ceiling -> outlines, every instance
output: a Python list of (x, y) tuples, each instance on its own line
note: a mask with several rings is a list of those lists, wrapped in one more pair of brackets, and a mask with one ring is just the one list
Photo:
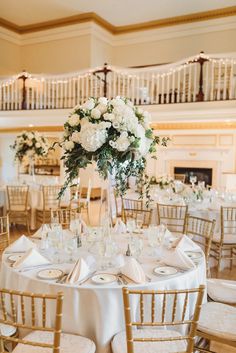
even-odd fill
[(25, 26), (59, 19), (77, 15), (84, 13), (91, 12), (95, 13), (114, 26), (122, 26), (162, 19), (190, 14), (218, 9), (236, 5), (236, 0), (143, 0), (55, 0), (0, 0), (0, 16), (5, 20), (13, 23), (19, 26)]

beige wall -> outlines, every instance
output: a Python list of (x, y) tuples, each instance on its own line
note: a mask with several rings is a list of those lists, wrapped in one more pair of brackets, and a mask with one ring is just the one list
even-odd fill
[(0, 38), (0, 75), (10, 75), (15, 74), (21, 71), (22, 67), (20, 65), (20, 47), (17, 45), (9, 42)]
[[(94, 35), (92, 31), (88, 34), (80, 34), (76, 37), (57, 39), (52, 40), (49, 35), (47, 41), (19, 46), (5, 40), (0, 39), (0, 75), (11, 74), (20, 71), (24, 69), (30, 72), (39, 73), (63, 73), (101, 65), (105, 62), (115, 65), (124, 66), (146, 65), (160, 63), (174, 62), (198, 53), (203, 50), (207, 53), (213, 53), (236, 52), (236, 29), (207, 33), (197, 34), (190, 36), (183, 36), (184, 33), (190, 34), (191, 26), (190, 29), (185, 28), (185, 32), (181, 31), (181, 36), (175, 38), (149, 41), (151, 33), (155, 37), (160, 35), (164, 36), (162, 30), (158, 30), (150, 32), (139, 32), (119, 37), (112, 37), (104, 32), (104, 38), (109, 38), (110, 44)], [(121, 45), (122, 41), (128, 42), (129, 37), (131, 44), (134, 39), (140, 42), (133, 44)], [(170, 36), (169, 29), (165, 29), (165, 37)], [(175, 36), (173, 27), (169, 28)], [(206, 29), (206, 25), (204, 25), (204, 32)], [(65, 30), (63, 36), (67, 35)], [(175, 28), (179, 31), (179, 26)], [(141, 39), (144, 41), (140, 44)]]
[(78, 37), (56, 40), (30, 45), (21, 46), (21, 63), (26, 71), (36, 73), (63, 73), (88, 68), (90, 67), (91, 47), (91, 35), (86, 35)]
[(129, 45), (120, 46), (113, 48), (113, 64), (121, 66), (129, 66), (153, 64), (174, 62), (190, 56), (198, 54), (202, 50), (206, 53), (217, 53), (236, 52), (236, 29), (234, 30), (229, 30), (218, 32), (183, 37), (170, 39), (160, 40)]
[(95, 37), (92, 37), (91, 44), (91, 67), (94, 67), (103, 65), (105, 62), (111, 64), (113, 60), (112, 59), (113, 51), (113, 47), (109, 44), (102, 40)]

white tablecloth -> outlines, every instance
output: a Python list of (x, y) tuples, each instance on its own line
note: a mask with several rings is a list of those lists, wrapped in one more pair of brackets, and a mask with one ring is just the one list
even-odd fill
[[(63, 331), (83, 335), (93, 340), (96, 344), (98, 353), (107, 353), (111, 352), (111, 348), (110, 344), (114, 335), (125, 328), (123, 310), (122, 286), (115, 282), (108, 285), (95, 285), (90, 280), (81, 286), (64, 284), (58, 284), (53, 281), (40, 280), (37, 276), (38, 268), (27, 272), (19, 272), (10, 267), (7, 258), (10, 254), (4, 254), (2, 262), (1, 281), (1, 286), (8, 288), (39, 293), (55, 293), (59, 291), (63, 291), (65, 297), (63, 307)], [(131, 287), (142, 289), (184, 289), (195, 288), (202, 284), (206, 284), (205, 258), (203, 257), (195, 269), (190, 270), (183, 273), (179, 272), (174, 275), (165, 277), (153, 275), (153, 270), (157, 265), (157, 260), (146, 255), (142, 259), (142, 266), (148, 276), (152, 278), (152, 281), (141, 285), (132, 284)], [(127, 247), (127, 237), (119, 235), (120, 240), (119, 245), (122, 251)], [(70, 269), (72, 264), (58, 264), (54, 267), (66, 270)], [(193, 300), (190, 299), (188, 309), (189, 318), (193, 313)], [(110, 269), (113, 273), (119, 269)], [(144, 240), (145, 245), (147, 240)]]

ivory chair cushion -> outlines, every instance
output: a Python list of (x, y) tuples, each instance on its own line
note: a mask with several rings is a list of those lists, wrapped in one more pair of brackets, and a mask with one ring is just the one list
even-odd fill
[(236, 308), (225, 304), (214, 302), (208, 302), (202, 306), (200, 315), (200, 319), (198, 323), (198, 330), (206, 333), (210, 334), (226, 339), (236, 341)]
[[(94, 342), (87, 338), (80, 336), (69, 334), (61, 333), (61, 344), (60, 353), (94, 353), (96, 349)], [(52, 343), (53, 339), (53, 333), (50, 332), (34, 331), (25, 336), (24, 339), (33, 341), (37, 342)], [(15, 348), (12, 353), (52, 353), (52, 349), (21, 344), (18, 344)]]
[[(1, 323), (0, 324), (0, 330), (2, 335), (7, 336), (9, 337), (14, 335), (15, 334), (17, 330), (14, 326), (8, 325)], [(0, 317), (3, 318), (3, 314), (1, 309), (0, 312)]]
[[(235, 244), (236, 246), (236, 234), (228, 234), (224, 236), (224, 242), (222, 243), (227, 244)], [(213, 237), (213, 242), (215, 242), (219, 243), (221, 239), (220, 235), (217, 235)]]
[[(182, 352), (186, 351), (186, 341), (165, 341), (163, 342), (134, 342), (134, 349), (135, 353), (149, 353), (154, 352), (169, 353), (173, 353)], [(178, 332), (173, 330), (148, 329), (147, 329), (134, 329), (133, 332), (133, 337), (135, 338), (139, 337), (144, 338), (155, 338), (160, 337), (158, 338), (171, 337), (178, 337), (182, 335)], [(112, 344), (112, 349), (113, 353), (127, 353), (126, 338), (126, 331), (122, 331), (116, 335), (113, 339)]]
[(236, 304), (236, 281), (220, 279), (216, 279), (214, 278), (212, 279), (208, 279), (207, 282), (207, 292), (209, 296), (212, 300), (231, 304)]

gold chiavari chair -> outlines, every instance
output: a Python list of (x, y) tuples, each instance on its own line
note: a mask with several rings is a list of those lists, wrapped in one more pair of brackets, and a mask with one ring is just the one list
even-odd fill
[[(165, 352), (192, 353), (194, 350), (194, 342), (197, 324), (199, 317), (205, 286), (200, 286), (199, 288), (182, 290), (131, 290), (127, 288), (123, 288), (123, 295), (126, 331), (122, 331), (115, 336), (112, 343), (112, 347), (113, 353), (134, 353), (137, 348), (137, 352)], [(188, 309), (189, 303), (192, 298), (195, 302), (192, 307), (193, 311), (193, 316), (189, 318)], [(135, 314), (133, 308), (137, 309), (135, 304), (133, 307), (133, 299), (139, 307)], [(177, 330), (182, 328), (186, 334), (182, 334)], [(131, 320), (135, 317), (134, 321)], [(189, 329), (186, 330), (188, 325)]]
[[(124, 210), (126, 210), (126, 216), (128, 215), (128, 211), (129, 209), (132, 210), (136, 209), (139, 210), (144, 209), (143, 204), (143, 200), (138, 200), (132, 199), (122, 198), (122, 205), (121, 216), (123, 221), (125, 218), (124, 214)], [(132, 211), (131, 214), (132, 216)]]
[[(0, 330), (0, 343), (1, 341), (0, 353), (6, 353), (4, 346), (4, 342), (12, 342), (17, 345), (12, 352), (15, 353), (38, 353), (43, 352), (62, 353), (84, 353), (95, 353), (95, 344), (87, 338), (75, 335), (62, 333), (61, 329), (62, 325), (62, 316), (63, 294), (59, 293), (55, 295), (45, 294), (37, 294), (5, 289), (0, 288), (0, 294), (3, 316), (0, 320), (0, 323), (10, 325), (22, 330), (30, 330), (31, 332), (22, 338), (4, 336)], [(51, 324), (49, 324), (48, 313), (49, 308), (55, 308), (55, 321)], [(8, 304), (12, 315), (8, 316)]]
[(52, 208), (51, 213), (51, 221), (56, 218), (61, 225), (63, 229), (68, 229), (70, 225), (71, 220), (74, 220), (79, 217), (79, 212), (78, 214), (77, 209), (69, 209), (71, 208), (63, 209), (59, 209), (61, 208), (54, 210)]
[(30, 233), (30, 223), (29, 225), (30, 217), (30, 208), (28, 204), (29, 186), (7, 186), (8, 208), (7, 213), (9, 217), (9, 221), (10, 223), (21, 224), (25, 224), (27, 228), (28, 234)]
[(218, 261), (217, 269), (219, 272), (222, 259), (230, 260), (230, 267), (232, 270), (233, 259), (235, 259), (236, 253), (236, 207), (221, 207), (221, 232), (220, 237), (213, 237), (211, 253), (211, 256)]
[(205, 254), (206, 264), (209, 271), (209, 260), (212, 241), (215, 225), (215, 220), (209, 220), (201, 218), (188, 215), (187, 214), (186, 230), (186, 234), (192, 237), (192, 240), (199, 245), (203, 250)]
[(124, 208), (123, 211), (123, 215), (122, 219), (126, 224), (128, 219), (134, 219), (135, 221), (140, 220), (142, 221), (142, 228), (147, 228), (150, 226), (152, 217), (152, 209), (128, 209)]
[[(217, 302), (209, 302), (202, 305), (201, 313), (197, 327), (196, 335), (200, 338), (201, 346), (198, 342), (198, 346), (202, 347), (202, 339), (206, 340), (203, 348), (195, 347), (197, 352), (209, 352), (214, 353), (216, 352), (211, 350), (211, 344), (217, 342), (223, 345), (227, 345), (225, 348), (229, 346), (236, 347), (236, 334), (235, 330), (236, 322), (236, 308), (232, 306)], [(228, 350), (224, 350), (224, 352), (228, 352)], [(223, 346), (221, 351), (223, 353)]]
[(10, 238), (9, 221), (9, 215), (0, 217), (0, 252), (4, 250), (8, 245), (9, 247), (10, 242)]
[(178, 234), (178, 233), (182, 234), (185, 233), (186, 227), (186, 223), (188, 208), (188, 206), (178, 205), (174, 205), (158, 204), (157, 202), (157, 220), (158, 224), (165, 224), (169, 230), (173, 232)]
[(51, 214), (51, 209), (56, 209), (60, 208), (60, 200), (58, 197), (58, 195), (61, 189), (61, 185), (43, 185), (41, 188), (42, 193), (42, 197), (43, 203), (42, 208), (37, 208), (36, 211), (36, 218), (37, 226), (40, 226), (41, 224), (48, 223), (50, 222)]

